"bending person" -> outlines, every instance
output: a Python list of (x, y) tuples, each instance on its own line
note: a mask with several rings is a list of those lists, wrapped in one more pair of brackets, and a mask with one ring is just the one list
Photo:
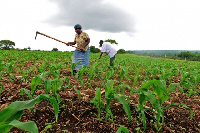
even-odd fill
[(101, 39), (99, 43), (100, 45), (101, 48), (102, 46), (101, 53), (99, 58), (99, 60), (104, 52), (108, 54), (110, 57), (110, 66), (113, 66), (113, 61), (115, 60), (115, 56), (117, 53), (116, 49), (114, 48), (110, 42), (105, 42), (102, 40)]

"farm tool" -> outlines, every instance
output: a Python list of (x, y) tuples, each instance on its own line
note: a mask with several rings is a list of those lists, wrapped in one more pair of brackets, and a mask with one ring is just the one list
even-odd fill
[[(98, 58), (94, 60), (89, 62), (90, 63), (94, 62), (100, 59)], [(107, 54), (105, 54), (105, 55), (100, 58), (107, 56)]]
[(69, 43), (64, 42), (55, 38), (49, 36), (43, 33), (37, 31), (36, 33), (35, 40), (37, 38), (37, 34), (40, 34), (44, 36), (52, 39), (65, 44), (68, 46), (70, 46), (74, 47), (79, 50), (81, 51), (81, 49), (80, 48), (73, 45)]
[[(64, 42), (55, 38), (49, 36), (43, 33), (37, 31), (36, 33), (35, 40), (37, 38), (37, 34), (40, 34), (44, 36), (52, 39), (65, 44), (68, 46), (70, 46), (74, 47), (79, 50), (82, 50), (80, 48), (73, 45), (69, 43)], [(95, 59), (95, 60), (89, 62), (91, 63), (98, 60), (99, 59)], [(107, 55), (103, 56), (104, 57)]]

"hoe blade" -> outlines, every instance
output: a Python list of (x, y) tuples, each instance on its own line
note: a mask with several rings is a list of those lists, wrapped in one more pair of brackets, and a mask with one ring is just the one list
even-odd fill
[(35, 41), (37, 37), (37, 33), (38, 35), (39, 33), (37, 30), (35, 37)]

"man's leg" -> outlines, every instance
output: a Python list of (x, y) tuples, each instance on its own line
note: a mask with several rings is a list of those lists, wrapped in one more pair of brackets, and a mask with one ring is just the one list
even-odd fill
[(110, 59), (110, 66), (113, 66), (113, 61), (115, 60), (115, 56), (111, 58)]

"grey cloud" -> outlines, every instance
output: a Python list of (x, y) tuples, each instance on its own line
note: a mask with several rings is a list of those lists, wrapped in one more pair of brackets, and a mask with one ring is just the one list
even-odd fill
[(116, 7), (112, 5), (106, 4), (99, 0), (48, 0), (55, 3), (58, 5), (59, 10), (58, 14), (57, 14), (48, 20), (48, 23), (58, 26), (66, 25), (67, 26), (73, 26), (78, 23), (81, 24), (84, 30), (88, 30), (90, 29), (99, 31), (112, 32), (114, 33), (119, 32), (134, 32), (134, 27), (135, 25), (132, 16), (121, 9)]

